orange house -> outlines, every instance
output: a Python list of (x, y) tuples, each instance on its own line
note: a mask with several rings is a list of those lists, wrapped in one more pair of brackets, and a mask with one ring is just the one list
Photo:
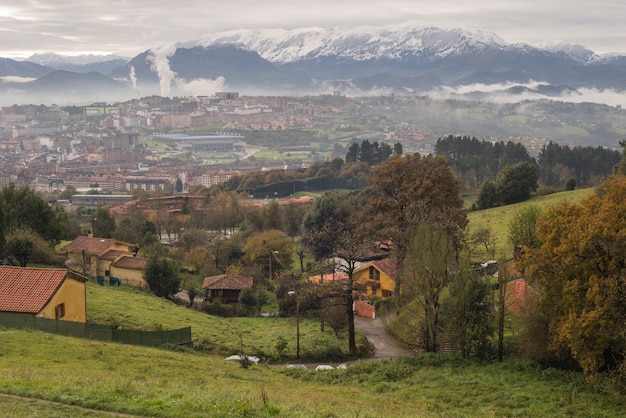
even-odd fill
[(5, 266), (0, 266), (0, 312), (6, 312), (26, 314), (44, 318), (64, 320), (78, 322), (86, 322), (86, 278), (66, 269), (50, 268), (36, 268)]

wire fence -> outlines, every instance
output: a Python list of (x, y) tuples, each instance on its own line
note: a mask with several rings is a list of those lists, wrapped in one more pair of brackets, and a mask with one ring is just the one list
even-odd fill
[(191, 327), (187, 327), (173, 330), (150, 331), (117, 329), (115, 326), (50, 319), (28, 315), (11, 313), (0, 313), (0, 325), (8, 328), (23, 329), (32, 329), (60, 335), (137, 345), (148, 346), (161, 346), (166, 344), (179, 345), (186, 345), (191, 344)]

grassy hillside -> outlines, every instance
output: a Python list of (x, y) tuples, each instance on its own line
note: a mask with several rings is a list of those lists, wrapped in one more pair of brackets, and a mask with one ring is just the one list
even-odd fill
[(550, 369), (543, 371), (527, 361), (510, 360), (500, 364), (483, 365), (451, 356), (420, 356), (410, 359), (380, 362), (360, 362), (346, 369), (320, 372), (259, 365), (244, 369), (238, 363), (195, 352), (180, 352), (55, 336), (38, 332), (0, 330), (0, 393), (53, 401), (48, 403), (0, 395), (0, 415), (18, 417), (104, 416), (77, 407), (154, 417), (230, 417), (350, 417), (535, 416), (622, 416), (626, 404), (621, 400), (597, 393), (583, 382), (581, 374)]
[[(126, 286), (115, 287), (101, 286), (89, 281), (87, 288), (87, 314), (89, 322), (105, 324), (117, 324), (126, 329), (158, 330), (163, 329), (175, 329), (191, 325), (194, 344), (204, 351), (224, 355), (239, 353), (243, 342), (245, 352), (252, 355), (277, 356), (275, 345), (279, 338), (285, 339), (288, 344), (283, 354), (287, 358), (294, 358), (296, 345), (296, 324), (294, 318), (225, 318), (212, 316), (174, 304), (168, 301)], [(300, 324), (301, 349), (303, 358), (313, 359), (330, 354), (339, 356), (347, 350), (347, 337), (337, 338), (328, 325), (322, 333), (318, 321), (303, 319)]]
[(578, 202), (588, 195), (595, 192), (595, 188), (587, 188), (578, 190), (561, 192), (533, 198), (527, 201), (516, 204), (472, 212), (468, 213), (469, 225), (470, 230), (474, 231), (482, 228), (486, 228), (490, 229), (496, 238), (496, 258), (510, 258), (513, 254), (513, 250), (509, 243), (508, 236), (510, 223), (519, 210), (530, 205), (535, 205), (541, 208), (545, 208), (555, 205), (564, 200), (572, 202)]

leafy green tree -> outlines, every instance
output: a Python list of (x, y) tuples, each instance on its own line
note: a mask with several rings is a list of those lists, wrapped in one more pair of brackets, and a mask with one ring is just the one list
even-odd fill
[(414, 234), (407, 252), (407, 259), (404, 265), (404, 288), (402, 308), (398, 319), (402, 321), (412, 321), (411, 330), (417, 331), (417, 341), (419, 346), (428, 352), (437, 352), (441, 343), (439, 332), (442, 326), (441, 306), (443, 293), (450, 283), (449, 266), (449, 261), (454, 258), (455, 250), (453, 237), (446, 229), (422, 220), (414, 229)]
[(492, 345), (491, 340), (495, 330), (493, 319), (492, 287), (485, 276), (476, 272), (465, 263), (461, 267), (458, 272), (451, 277), (448, 297), (444, 299), (442, 306), (446, 325), (445, 329), (449, 336), (453, 336), (455, 342), (463, 357), (471, 357), (488, 358), (492, 352)]
[(24, 267), (33, 262), (43, 264), (47, 264), (60, 266), (63, 262), (63, 257), (56, 253), (50, 243), (45, 240), (35, 232), (29, 229), (18, 228), (7, 234), (6, 239), (5, 253), (9, 256), (13, 257), (19, 261), (20, 266)]
[(263, 214), (263, 230), (267, 231), (270, 230), (283, 230), (284, 221), (283, 220), (283, 214), (277, 200), (273, 199), (264, 207)]
[(248, 314), (253, 315), (257, 314), (257, 310), (258, 304), (256, 294), (252, 288), (245, 288), (240, 291), (239, 297), (239, 303), (246, 307)]
[(152, 292), (157, 296), (166, 298), (176, 293), (180, 290), (180, 279), (176, 265), (174, 262), (167, 259), (150, 258), (143, 273), (143, 277)]
[(6, 241), (5, 234), (5, 224), (4, 205), (2, 200), (0, 198), (0, 256), (1, 258), (4, 254), (4, 250)]
[(144, 245), (148, 244), (145, 239), (149, 240), (156, 236), (157, 232), (157, 228), (155, 223), (137, 216), (125, 216), (115, 222), (115, 229), (112, 234), (112, 238), (128, 243)]
[(483, 182), (480, 188), (476, 202), (477, 208), (481, 210), (491, 208), (497, 206), (498, 200), (496, 186), (492, 181), (487, 180)]
[(177, 177), (175, 185), (175, 190), (178, 194), (182, 193), (183, 189), (183, 184), (181, 179)]
[[(62, 223), (63, 218), (57, 215), (51, 206), (32, 190), (25, 186), (18, 188), (12, 183), (4, 187), (0, 194), (0, 198), (3, 202), (5, 215), (5, 227), (8, 232), (18, 229), (29, 229), (36, 233), (47, 241), (53, 244), (58, 243), (63, 235), (67, 225)], [(57, 211), (62, 211), (62, 208), (58, 208)]]
[(299, 235), (301, 230), (303, 219), (306, 213), (310, 206), (310, 204), (306, 203), (292, 203), (282, 207), (283, 211), (282, 211), (284, 222), (285, 228), (285, 232), (291, 237), (295, 237)]
[(303, 243), (310, 249), (316, 260), (321, 260), (329, 257), (334, 248), (335, 243), (334, 236), (325, 232), (340, 228), (342, 223), (346, 220), (348, 213), (345, 209), (339, 210), (342, 203), (346, 198), (345, 194), (327, 192), (319, 198), (315, 200), (313, 207), (306, 213), (303, 219)]
[(110, 214), (108, 209), (100, 205), (91, 215), (92, 220), (93, 234), (94, 237), (105, 238), (111, 238), (114, 232), (115, 228), (115, 220)]
[(517, 203), (526, 200), (530, 197), (530, 193), (536, 190), (538, 178), (536, 168), (532, 165), (526, 162), (522, 162), (511, 166), (507, 166), (498, 174), (496, 184), (498, 200), (505, 204)]
[(348, 162), (356, 162), (360, 160), (360, 148), (359, 144), (355, 142), (350, 147), (347, 153), (345, 158), (347, 163)]
[(509, 226), (509, 241), (513, 247), (521, 246), (533, 248), (539, 248), (541, 244), (537, 231), (537, 222), (541, 214), (541, 209), (535, 205), (531, 205), (518, 210), (515, 214)]
[(198, 296), (198, 291), (193, 285), (189, 285), (187, 289), (187, 292), (189, 300), (189, 304), (188, 306), (189, 308), (193, 307), (196, 296)]
[(567, 179), (565, 183), (565, 188), (567, 191), (571, 191), (575, 189), (577, 184), (576, 179), (573, 177), (571, 177)]

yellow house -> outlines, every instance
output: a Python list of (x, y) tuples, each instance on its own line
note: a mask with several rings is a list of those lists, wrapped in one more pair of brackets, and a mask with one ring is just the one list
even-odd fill
[(39, 317), (79, 322), (86, 322), (86, 278), (66, 269), (50, 268), (35, 268), (4, 266), (0, 266), (0, 312), (6, 312), (27, 314)]
[(99, 278), (110, 277), (110, 272), (111, 264), (121, 256), (126, 255), (134, 256), (139, 249), (134, 245), (113, 239), (98, 238), (89, 236), (79, 236), (70, 243), (59, 249), (66, 254), (66, 264), (71, 270), (79, 272), (84, 276), (90, 276)]
[(121, 255), (115, 260), (113, 262), (110, 267), (110, 278), (119, 280), (120, 283), (138, 288), (143, 290), (148, 289), (148, 285), (143, 277), (143, 273), (148, 261), (147, 259), (139, 257), (135, 257), (127, 255)]
[(362, 296), (377, 296), (383, 298), (392, 296), (395, 288), (396, 266), (395, 260), (387, 259), (382, 259), (369, 262), (356, 269), (353, 274), (353, 279), (355, 286), (359, 291)]

